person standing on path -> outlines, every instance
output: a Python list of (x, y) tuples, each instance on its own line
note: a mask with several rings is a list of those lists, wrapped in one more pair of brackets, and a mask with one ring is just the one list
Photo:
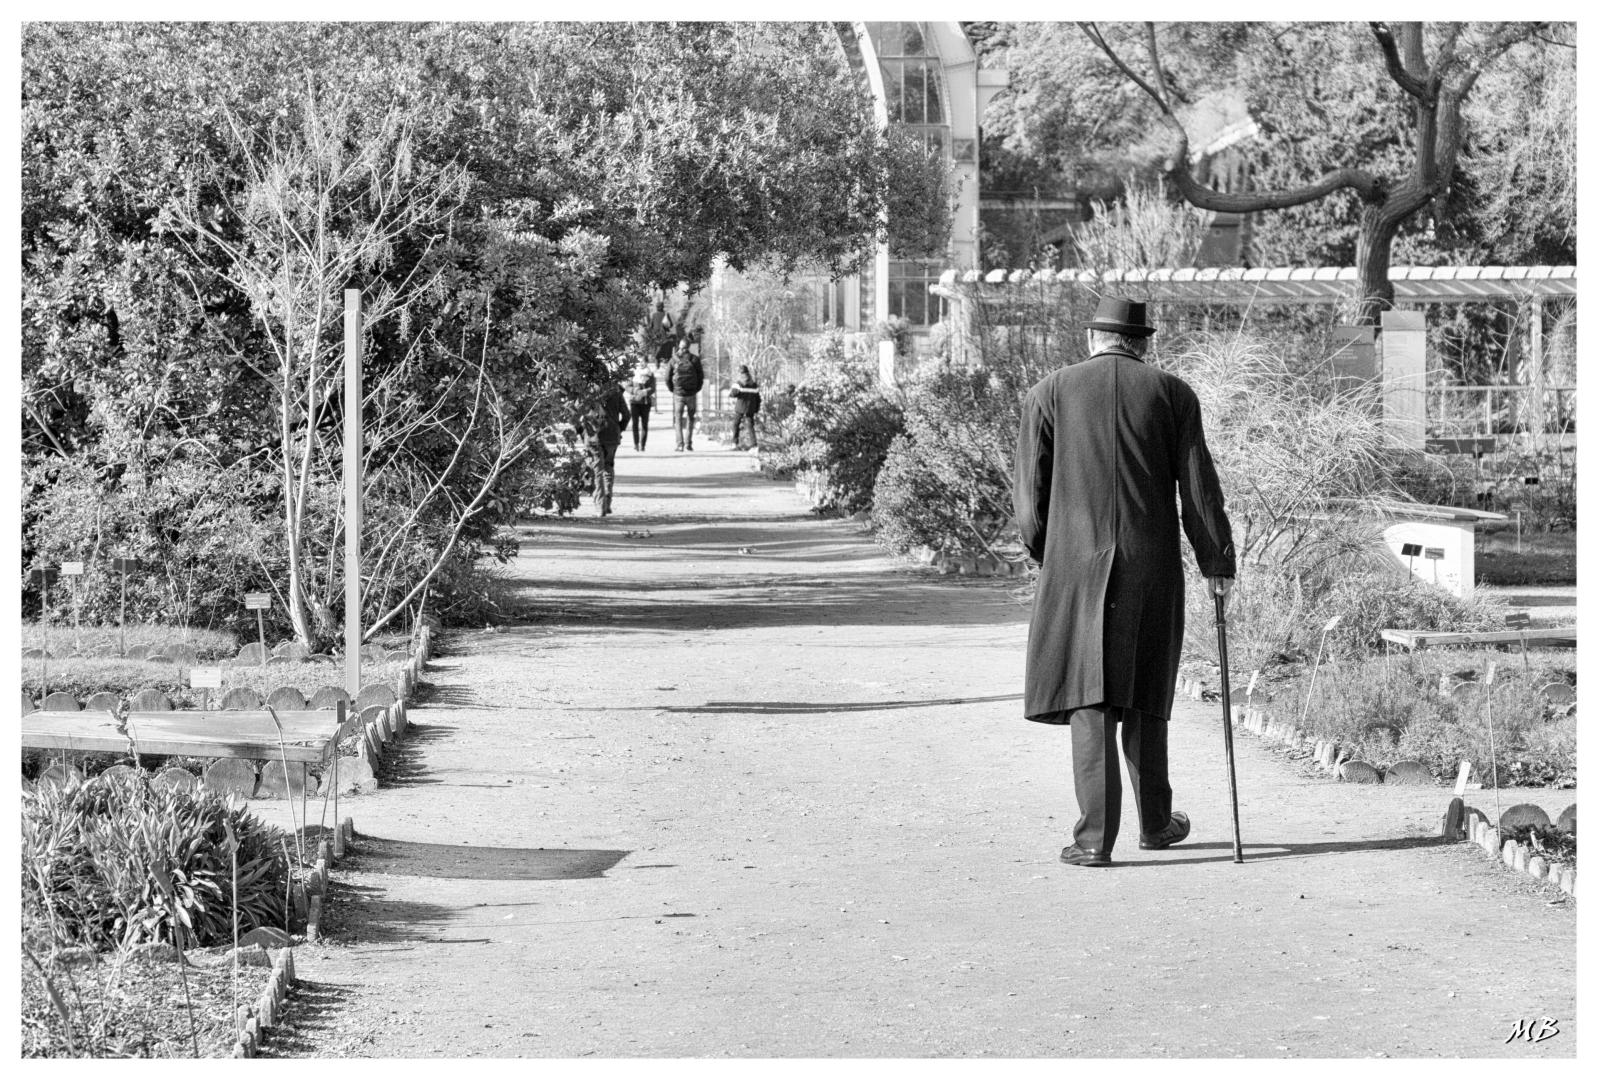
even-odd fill
[(655, 404), (657, 382), (655, 374), (647, 356), (640, 356), (632, 373), (628, 393), (628, 401), (631, 423), (631, 433), (635, 451), (642, 452), (646, 449), (650, 416)]
[(699, 358), (690, 351), (687, 342), (679, 344), (666, 375), (666, 386), (673, 396), (673, 423), (676, 442), (675, 451), (693, 451), (693, 435), (697, 406), (697, 396), (703, 384), (703, 370)]
[(589, 459), (594, 478), (594, 490), (601, 517), (611, 514), (615, 467), (615, 456), (621, 440), (621, 432), (628, 422), (629, 408), (620, 383), (612, 379), (597, 411), (585, 417), (579, 427), (586, 439)]
[(755, 420), (761, 404), (760, 390), (747, 365), (740, 365), (738, 376), (731, 390), (734, 400), (734, 417), (732, 440), (735, 449), (743, 449), (740, 440), (741, 429), (746, 420), (749, 431), (749, 451), (758, 449)]
[(676, 339), (672, 320), (665, 310), (664, 301), (657, 301), (654, 310), (648, 317), (646, 324), (647, 342), (654, 351), (656, 362), (661, 363), (669, 361)]
[(1060, 860), (1072, 865), (1109, 866), (1120, 823), (1121, 787), (1114, 728), (1119, 725), (1140, 822), (1140, 848), (1161, 850), (1186, 838), (1191, 826), (1186, 814), (1173, 810), (1167, 758), (1167, 733), (1184, 630), (1184, 584), (1177, 511), (1201, 572), (1224, 604), (1235, 574), (1235, 555), (1222, 492), (1205, 440), (1197, 396), (1183, 380), (1143, 362), (1152, 328), (1143, 303), (1105, 296), (1088, 326), (1090, 357), (1043, 378), (1025, 398), (1013, 479), (1013, 502), (1022, 543), (1040, 569), (1027, 643), (1024, 714), (1030, 721), (1070, 725), (1075, 793), (1081, 815)]

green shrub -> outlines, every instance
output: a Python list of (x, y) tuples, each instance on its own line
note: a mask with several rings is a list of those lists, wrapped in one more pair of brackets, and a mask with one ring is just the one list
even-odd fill
[[(145, 568), (126, 577), (127, 620), (242, 630), (252, 619), (242, 610), (242, 594), (264, 588), (259, 554), (270, 546), (269, 531), (256, 518), (271, 497), (268, 487), (241, 465), (222, 470), (206, 459), (176, 457), (133, 464), (96, 460), (86, 452), (70, 460), (51, 458), (26, 470), (23, 480), (24, 565), (55, 567), (65, 561), (85, 561), (86, 567), (73, 592), (63, 583), (50, 589), (51, 617), (58, 625), (71, 623), (75, 600), (79, 619), (93, 624), (117, 622), (122, 605), (123, 576), (110, 568), (113, 555), (141, 559)], [(37, 615), (41, 598), (37, 585), (27, 584), (24, 593), (24, 611)]]
[[(872, 518), (879, 542), (900, 554), (922, 545), (938, 549), (992, 549), (1008, 531), (1013, 515), (1010, 480), (1020, 390), (992, 370), (968, 370), (945, 363), (929, 367), (911, 386), (905, 409), (905, 431), (890, 445), (875, 487)], [(1007, 556), (1019, 561), (1020, 549), (1012, 541)]]
[(881, 391), (875, 366), (863, 359), (839, 357), (823, 353), (812, 360), (794, 395), (794, 411), (787, 425), (786, 443), (770, 451), (769, 469), (815, 477), (818, 490), (816, 509), (825, 512), (853, 513), (870, 507), (878, 472), (895, 437), (903, 430), (903, 413), (899, 403)]
[(283, 855), (282, 834), (203, 786), (189, 792), (154, 783), (143, 773), (128, 777), (102, 777), (60, 786), (48, 785), (23, 794), (21, 854), (24, 916), (47, 924), (56, 943), (106, 948), (147, 941), (174, 941), (181, 927), (182, 945), (204, 947), (232, 942), (235, 900), (229, 830), (237, 843), (237, 908), (240, 931), (284, 923), (289, 867)]

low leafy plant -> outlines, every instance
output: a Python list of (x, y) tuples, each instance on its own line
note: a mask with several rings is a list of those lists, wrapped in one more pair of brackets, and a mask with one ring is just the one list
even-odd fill
[(45, 924), (56, 944), (113, 948), (150, 940), (193, 946), (222, 945), (232, 940), (234, 913), (233, 870), (228, 841), (229, 828), (238, 841), (237, 918), (241, 929), (283, 924), (289, 867), (283, 857), (279, 832), (204, 786), (191, 792), (153, 783), (144, 774), (41, 786), (22, 795), (23, 912)]

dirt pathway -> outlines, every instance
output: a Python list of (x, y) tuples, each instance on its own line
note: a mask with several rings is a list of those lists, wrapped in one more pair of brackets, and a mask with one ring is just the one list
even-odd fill
[[(897, 568), (847, 522), (814, 520), (789, 488), (760, 479), (747, 457), (722, 450), (682, 456), (660, 440), (650, 455), (622, 451), (615, 517), (553, 520), (529, 527), (514, 575), (529, 618), (504, 632), (451, 634), (388, 785), (347, 805), (365, 839), (339, 875), (331, 943), (296, 950), (304, 989), (278, 1053), (367, 1056), (1566, 1056), (1575, 1053), (1575, 905), (1491, 867), (1477, 849), (1431, 841), (1447, 798), (1441, 789), (1354, 789), (1296, 775), (1251, 739), (1238, 744), (1247, 864), (1231, 864), (1217, 707), (1180, 702), (1170, 735), (1177, 803), (1195, 819), (1194, 842), (1157, 854), (1123, 843), (1125, 863), (1108, 871), (1064, 867), (1056, 860), (1074, 816), (1065, 733), (1019, 719), (1025, 615), (997, 584), (932, 577)], [(1534, 1045), (1504, 1042), (1519, 1018), (1555, 1017), (1561, 1034)]]

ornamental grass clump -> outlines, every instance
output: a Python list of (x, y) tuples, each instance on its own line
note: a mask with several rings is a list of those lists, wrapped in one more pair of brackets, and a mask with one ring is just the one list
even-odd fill
[[(1184, 348), (1164, 354), (1164, 362), (1192, 387), (1201, 404), (1206, 437), (1225, 496), (1239, 567), (1236, 590), (1228, 608), (1229, 644), (1235, 667), (1246, 670), (1313, 654), (1340, 581), (1386, 575), (1377, 591), (1398, 583), (1381, 536), (1392, 504), (1407, 501), (1394, 482), (1395, 457), (1381, 426), (1379, 405), (1370, 387), (1339, 387), (1318, 344), (1241, 331), (1190, 337)], [(1189, 567), (1187, 647), (1191, 654), (1212, 659), (1214, 651), (1212, 604), (1187, 551)]]
[(47, 785), (23, 793), (21, 851), (24, 919), (46, 927), (55, 944), (107, 949), (145, 942), (167, 942), (195, 948), (230, 943), (234, 928), (234, 872), (228, 829), (237, 840), (237, 917), (240, 930), (284, 925), (289, 866), (282, 854), (279, 832), (203, 785), (191, 792), (153, 783), (142, 773)]

